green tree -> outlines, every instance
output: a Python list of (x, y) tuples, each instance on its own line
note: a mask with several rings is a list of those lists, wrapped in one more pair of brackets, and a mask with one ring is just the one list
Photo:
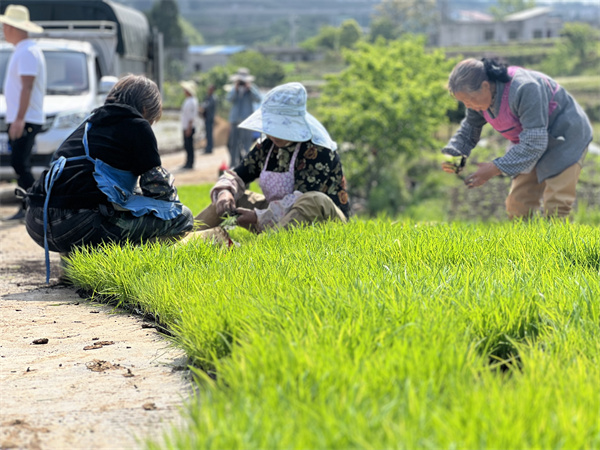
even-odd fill
[(421, 34), (425, 34), (434, 26), (438, 23), (440, 19), (436, 0), (383, 0), (380, 4), (375, 7), (376, 11), (372, 20), (375, 30), (371, 32), (371, 40), (374, 41), (377, 37), (381, 36), (387, 39), (393, 39), (401, 37), (404, 33)]
[(600, 45), (598, 41), (600, 32), (588, 24), (580, 23), (566, 23), (560, 33), (560, 41), (554, 48), (550, 56), (540, 64), (540, 70), (552, 76), (556, 76), (579, 75), (588, 73), (592, 75), (598, 75), (598, 67), (600, 60)]
[(369, 41), (374, 42), (379, 38), (383, 38), (386, 40), (391, 40), (397, 38), (400, 34), (396, 27), (394, 23), (390, 18), (386, 17), (376, 17), (371, 21), (370, 28)]
[(204, 38), (200, 32), (189, 22), (183, 18), (179, 16), (179, 24), (183, 34), (185, 41), (190, 45), (203, 45), (205, 42)]
[(319, 32), (317, 35), (302, 42), (300, 46), (308, 50), (317, 50), (322, 49), (333, 50), (337, 50), (339, 46), (339, 38), (340, 30), (337, 28), (330, 25), (327, 25), (320, 28)]
[(497, 6), (491, 6), (489, 9), (490, 13), (498, 20), (502, 19), (508, 15), (521, 11), (535, 7), (536, 3), (535, 0), (497, 0)]
[(564, 40), (568, 48), (576, 55), (580, 62), (584, 62), (587, 58), (592, 56), (597, 49), (597, 43), (600, 33), (597, 29), (594, 29), (591, 25), (584, 23), (566, 23), (561, 31), (560, 35)]
[[(436, 184), (439, 179), (439, 166), (432, 160), (438, 160), (440, 144), (433, 135), (446, 120), (446, 111), (456, 105), (445, 87), (447, 77), (455, 61), (447, 60), (442, 51), (425, 52), (424, 38), (408, 37), (400, 41), (378, 40), (375, 44), (359, 43), (354, 51), (343, 51), (348, 66), (341, 74), (328, 76), (316, 111), (331, 134), (339, 143), (349, 190), (354, 202), (363, 203), (370, 214), (381, 212), (396, 214), (412, 203), (438, 195)], [(430, 175), (435, 167), (435, 176)]]
[(339, 33), (339, 44), (340, 48), (351, 48), (361, 39), (362, 35), (362, 30), (360, 26), (357, 21), (353, 19), (350, 19), (343, 22), (340, 28)]
[(182, 29), (179, 20), (179, 12), (176, 0), (157, 0), (147, 15), (151, 26), (156, 28), (162, 33), (165, 47), (182, 47), (186, 46)]
[(232, 74), (240, 67), (245, 67), (249, 69), (251, 74), (255, 76), (257, 85), (266, 88), (275, 86), (281, 83), (285, 77), (285, 72), (283, 66), (279, 63), (264, 55), (256, 51), (246, 51), (234, 54), (231, 58), (229, 64)]

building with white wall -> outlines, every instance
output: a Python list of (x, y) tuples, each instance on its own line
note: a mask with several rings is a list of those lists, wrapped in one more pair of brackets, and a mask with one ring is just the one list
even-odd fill
[(537, 7), (509, 15), (499, 21), (495, 21), (491, 16), (462, 14), (456, 19), (448, 20), (441, 24), (437, 33), (432, 38), (432, 44), (442, 47), (480, 45), (498, 43), (505, 43), (513, 41), (525, 42), (537, 39), (558, 37), (562, 26), (562, 20), (558, 17), (551, 14), (553, 10), (549, 7)]

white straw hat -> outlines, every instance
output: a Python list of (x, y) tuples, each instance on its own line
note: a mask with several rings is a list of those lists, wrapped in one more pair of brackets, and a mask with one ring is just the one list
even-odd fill
[(260, 108), (240, 124), (239, 128), (257, 131), (276, 138), (294, 142), (303, 142), (311, 140), (315, 144), (334, 150), (338, 149), (337, 144), (333, 141), (324, 127), (316, 118), (306, 111), (307, 93), (303, 85), (297, 82), (293, 82), (276, 87), (266, 94)]
[(230, 81), (234, 82), (241, 81), (246, 83), (250, 83), (254, 81), (255, 77), (251, 75), (249, 69), (243, 67), (238, 69), (236, 73), (230, 76)]
[(44, 28), (30, 21), (29, 10), (25, 6), (19, 5), (7, 5), (4, 15), (0, 15), (0, 22), (4, 23), (24, 31), (36, 33), (42, 33)]
[(183, 81), (179, 83), (182, 88), (188, 92), (193, 96), (196, 96), (196, 83), (193, 81)]

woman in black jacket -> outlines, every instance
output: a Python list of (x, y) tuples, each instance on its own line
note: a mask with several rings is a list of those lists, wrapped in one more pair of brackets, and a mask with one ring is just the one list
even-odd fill
[(162, 115), (162, 101), (156, 84), (144, 76), (128, 75), (117, 82), (106, 98), (105, 104), (97, 109), (67, 138), (54, 155), (52, 164), (28, 192), (27, 201), (26, 228), (33, 240), (48, 251), (68, 253), (75, 247), (86, 245), (96, 246), (103, 242), (126, 242), (138, 243), (152, 239), (181, 237), (193, 228), (193, 217), (191, 211), (179, 202), (172, 175), (162, 167), (155, 136), (151, 127)]

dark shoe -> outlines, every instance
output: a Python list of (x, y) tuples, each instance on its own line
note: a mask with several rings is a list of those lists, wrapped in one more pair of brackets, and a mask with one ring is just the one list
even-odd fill
[(192, 170), (193, 168), (193, 166), (185, 165), (183, 166), (182, 166), (180, 170)]
[(17, 213), (12, 216), (5, 219), (3, 220), (10, 221), (18, 221), (16, 220), (24, 221), (25, 219), (26, 213), (24, 209), (19, 209)]

